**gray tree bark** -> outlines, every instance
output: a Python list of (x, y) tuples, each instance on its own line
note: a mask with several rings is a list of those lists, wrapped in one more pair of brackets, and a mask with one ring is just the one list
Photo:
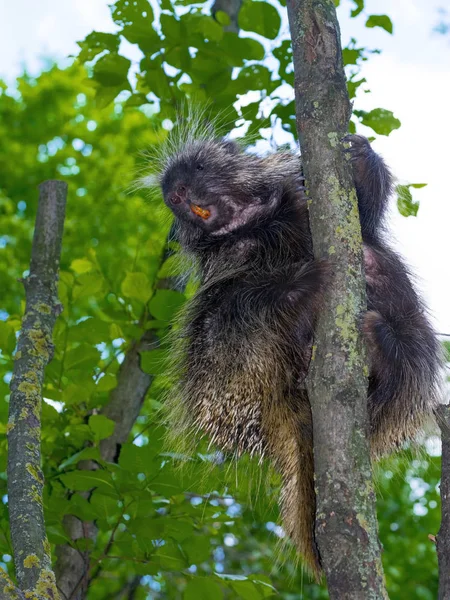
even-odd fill
[(287, 5), (293, 45), (297, 125), (305, 174), (310, 197), (309, 208), (310, 224), (316, 258), (325, 258), (332, 263), (334, 274), (317, 327), (307, 385), (312, 408), (317, 501), (316, 538), (331, 598), (359, 600), (386, 598), (380, 552), (367, 432), (367, 375), (366, 353), (358, 323), (366, 307), (362, 262), (362, 243), (356, 196), (350, 165), (345, 156), (342, 139), (347, 132), (351, 109), (347, 93), (340, 41), (340, 32), (333, 0), (288, 0)]
[(55, 321), (62, 309), (57, 297), (57, 287), (67, 191), (67, 184), (59, 181), (47, 181), (40, 185), (40, 194), (33, 241), (29, 276), (23, 280), (26, 294), (26, 309), (18, 342), (11, 386), (8, 429), (8, 501), (11, 535), (16, 573), (19, 586), (31, 598), (58, 598), (53, 570), (51, 564), (50, 546), (45, 531), (42, 496), (44, 481), (41, 469), (41, 451), (40, 447), (42, 390), (45, 366), (50, 362), (53, 352), (52, 335)]

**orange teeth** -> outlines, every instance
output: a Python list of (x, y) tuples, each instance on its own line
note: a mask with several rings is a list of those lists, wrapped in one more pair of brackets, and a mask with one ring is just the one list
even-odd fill
[(208, 219), (211, 213), (208, 209), (205, 209), (197, 205), (191, 203), (190, 207), (192, 212), (197, 215), (201, 217), (203, 219)]

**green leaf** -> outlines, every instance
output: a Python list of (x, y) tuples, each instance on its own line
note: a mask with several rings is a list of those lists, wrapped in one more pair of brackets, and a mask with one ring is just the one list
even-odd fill
[(203, 34), (204, 38), (213, 42), (219, 42), (222, 40), (224, 33), (223, 27), (214, 19), (206, 15), (201, 15), (199, 18), (198, 28), (201, 32)]
[(179, 44), (183, 34), (182, 30), (182, 26), (179, 19), (176, 19), (173, 15), (162, 14), (160, 20), (162, 31), (164, 35), (168, 40), (177, 45)]
[(93, 71), (93, 77), (96, 82), (102, 86), (108, 88), (115, 88), (119, 87), (125, 90), (132, 90), (127, 78), (127, 77), (131, 62), (130, 60), (118, 54), (113, 53), (109, 53), (98, 60), (95, 65)]
[(83, 460), (99, 460), (100, 456), (98, 448), (88, 447), (74, 454), (59, 465), (58, 470), (63, 471), (68, 467), (74, 465)]
[(230, 23), (230, 16), (225, 12), (220, 10), (216, 12), (214, 16), (218, 23), (224, 26), (228, 26)]
[(239, 66), (243, 65), (245, 60), (262, 60), (265, 55), (265, 50), (263, 45), (254, 39), (238, 37), (237, 33), (227, 32), (224, 35), (221, 46), (230, 65), (231, 66)]
[(293, 81), (292, 46), (290, 40), (284, 40), (281, 45), (273, 50), (273, 54), (280, 63), (280, 74), (285, 80), (288, 79)]
[(140, 21), (143, 22), (147, 22), (150, 28), (154, 18), (152, 6), (147, 0), (116, 0), (110, 7), (113, 20), (118, 25), (124, 27)]
[(149, 351), (141, 351), (140, 354), (141, 359), (140, 364), (142, 370), (147, 373), (153, 375), (157, 375), (164, 374), (167, 370), (168, 366), (167, 362), (168, 356), (166, 350), (156, 349)]
[(362, 124), (372, 128), (377, 134), (384, 135), (389, 135), (393, 130), (397, 129), (401, 126), (401, 122), (396, 118), (394, 116), (392, 112), (388, 110), (380, 108), (377, 108), (370, 111), (370, 112), (355, 110), (354, 115), (358, 117)]
[(77, 275), (91, 271), (97, 268), (90, 260), (86, 258), (81, 259), (76, 259), (72, 261), (70, 265), (70, 269), (74, 271)]
[(102, 377), (100, 378), (95, 389), (100, 392), (107, 392), (115, 388), (117, 384), (117, 377), (112, 374), (107, 373)]
[(184, 600), (221, 600), (223, 597), (223, 593), (220, 586), (209, 578), (203, 577), (196, 577), (189, 582), (186, 587), (183, 595)]
[(157, 290), (149, 304), (149, 309), (151, 313), (157, 320), (170, 321), (183, 305), (185, 301), (185, 297), (182, 293), (171, 290)]
[(188, 539), (183, 542), (183, 550), (187, 553), (190, 564), (199, 564), (209, 559), (212, 554), (213, 548), (208, 537), (196, 535), (191, 535)]
[(81, 49), (80, 53), (78, 55), (78, 59), (82, 62), (88, 62), (94, 59), (101, 52), (107, 51), (115, 53), (118, 52), (120, 41), (120, 37), (116, 34), (106, 33), (93, 31), (82, 41), (77, 42)]
[(254, 583), (251, 581), (248, 580), (244, 581), (232, 581), (229, 585), (235, 593), (237, 598), (244, 600), (260, 600), (262, 597)]
[(149, 280), (146, 274), (142, 272), (128, 272), (121, 285), (121, 291), (126, 297), (136, 299), (145, 304), (151, 296), (152, 290)]
[[(89, 386), (84, 386), (78, 385), (74, 383), (70, 383), (64, 388), (61, 399), (65, 404), (69, 406), (75, 404), (87, 403), (89, 400), (94, 387), (93, 385)], [(82, 367), (84, 365), (80, 362), (78, 366)]]
[[(188, 566), (187, 562), (178, 545), (177, 545), (170, 540), (160, 547), (154, 555), (154, 558), (163, 570), (180, 571)], [(213, 600), (215, 599), (209, 596), (209, 600)]]
[(70, 328), (69, 334), (71, 342), (86, 342), (93, 345), (109, 341), (111, 338), (110, 334), (109, 323), (96, 317), (90, 317)]
[(75, 368), (79, 369), (82, 368), (92, 370), (98, 362), (100, 355), (99, 351), (94, 347), (86, 343), (83, 343), (66, 353), (64, 365), (66, 371)]
[(119, 458), (119, 465), (128, 472), (141, 473), (146, 473), (150, 474), (159, 470), (159, 466), (154, 464), (154, 460), (158, 453), (154, 447), (149, 445), (142, 446), (138, 446), (132, 443), (126, 443), (121, 446)]
[(15, 349), (16, 343), (15, 331), (11, 324), (4, 321), (0, 321), (0, 348), (3, 353), (11, 355)]
[(251, 574), (253, 575), (249, 575), (248, 579), (252, 581), (257, 585), (260, 592), (263, 598), (267, 597), (272, 596), (277, 593), (276, 590), (268, 576), (256, 574)]
[(349, 98), (352, 99), (356, 96), (356, 93), (358, 89), (362, 84), (366, 83), (366, 79), (362, 78), (358, 80), (354, 79), (352, 77), (347, 80), (347, 87), (349, 95)]
[(357, 65), (358, 60), (362, 58), (364, 49), (362, 48), (351, 48), (347, 47), (343, 49), (342, 53), (344, 66), (349, 65)]
[(275, 7), (263, 1), (247, 0), (242, 6), (238, 15), (238, 21), (240, 28), (257, 33), (269, 39), (276, 39), (281, 25), (281, 19), (279, 14)]
[(89, 418), (88, 423), (90, 427), (93, 432), (96, 439), (99, 440), (107, 438), (111, 436), (114, 431), (115, 427), (115, 422), (109, 419), (103, 415), (91, 415)]
[(186, 260), (181, 253), (176, 252), (170, 256), (165, 260), (158, 273), (158, 278), (162, 278), (178, 276), (183, 274), (187, 271), (186, 264)]
[(365, 0), (353, 0), (354, 4), (355, 4), (356, 8), (352, 10), (350, 14), (352, 18), (356, 17), (357, 16), (364, 10)]
[(110, 475), (104, 471), (99, 470), (93, 471), (85, 471), (77, 470), (69, 473), (60, 475), (59, 478), (67, 488), (76, 491), (87, 491), (93, 488), (98, 487), (114, 490)]
[(393, 33), (393, 25), (391, 19), (386, 15), (370, 15), (365, 24), (366, 27), (370, 28), (379, 27), (391, 34)]
[[(402, 215), (406, 217), (411, 216), (416, 216), (419, 208), (419, 202), (413, 200), (410, 190), (411, 185), (396, 185), (396, 191), (398, 196), (397, 199), (397, 206), (399, 211)], [(418, 187), (423, 187), (420, 183)]]
[(95, 512), (97, 517), (102, 518), (108, 518), (116, 516), (120, 512), (120, 508), (118, 504), (118, 499), (102, 493), (97, 488), (92, 494), (90, 498), (90, 503), (92, 508)]
[(77, 300), (83, 297), (91, 297), (96, 295), (103, 291), (103, 278), (97, 273), (85, 273), (77, 277), (75, 286), (73, 289), (73, 299)]

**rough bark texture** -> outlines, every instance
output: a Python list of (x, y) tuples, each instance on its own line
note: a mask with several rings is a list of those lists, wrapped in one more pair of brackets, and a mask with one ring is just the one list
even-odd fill
[(440, 487), (441, 503), (441, 524), (437, 538), (437, 549), (439, 569), (439, 600), (450, 600), (450, 405), (441, 405), (437, 411), (437, 420), (441, 429), (442, 451), (442, 471)]
[(333, 265), (334, 280), (326, 299), (326, 305), (317, 325), (315, 344), (307, 384), (312, 408), (317, 499), (316, 538), (331, 598), (358, 600), (364, 598), (386, 598), (377, 529), (375, 501), (367, 436), (367, 375), (366, 354), (358, 324), (365, 307), (365, 293), (362, 272), (362, 244), (356, 197), (350, 166), (346, 160), (342, 140), (347, 131), (351, 109), (347, 92), (341, 54), (340, 33), (333, 0), (289, 0), (287, 4), (293, 45), (297, 123), (305, 174), (311, 198), (309, 209), (311, 229), (316, 258), (327, 258)]
[(51, 359), (53, 349), (52, 334), (55, 321), (62, 308), (58, 301), (57, 292), (58, 273), (66, 203), (67, 184), (57, 181), (48, 181), (41, 184), (31, 258), (30, 274), (24, 281), (26, 296), (26, 309), (18, 342), (10, 394), (8, 433), (8, 491), (11, 535), (17, 579), (21, 589), (32, 598), (58, 598), (51, 564), (50, 547), (46, 536), (42, 503), (43, 479), (40, 447), (42, 388), (45, 367)]

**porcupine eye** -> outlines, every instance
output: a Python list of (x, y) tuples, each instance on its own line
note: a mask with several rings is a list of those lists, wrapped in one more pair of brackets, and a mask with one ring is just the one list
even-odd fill
[(197, 164), (196, 166), (196, 170), (199, 171), (200, 171), (204, 170), (204, 166), (201, 164)]

